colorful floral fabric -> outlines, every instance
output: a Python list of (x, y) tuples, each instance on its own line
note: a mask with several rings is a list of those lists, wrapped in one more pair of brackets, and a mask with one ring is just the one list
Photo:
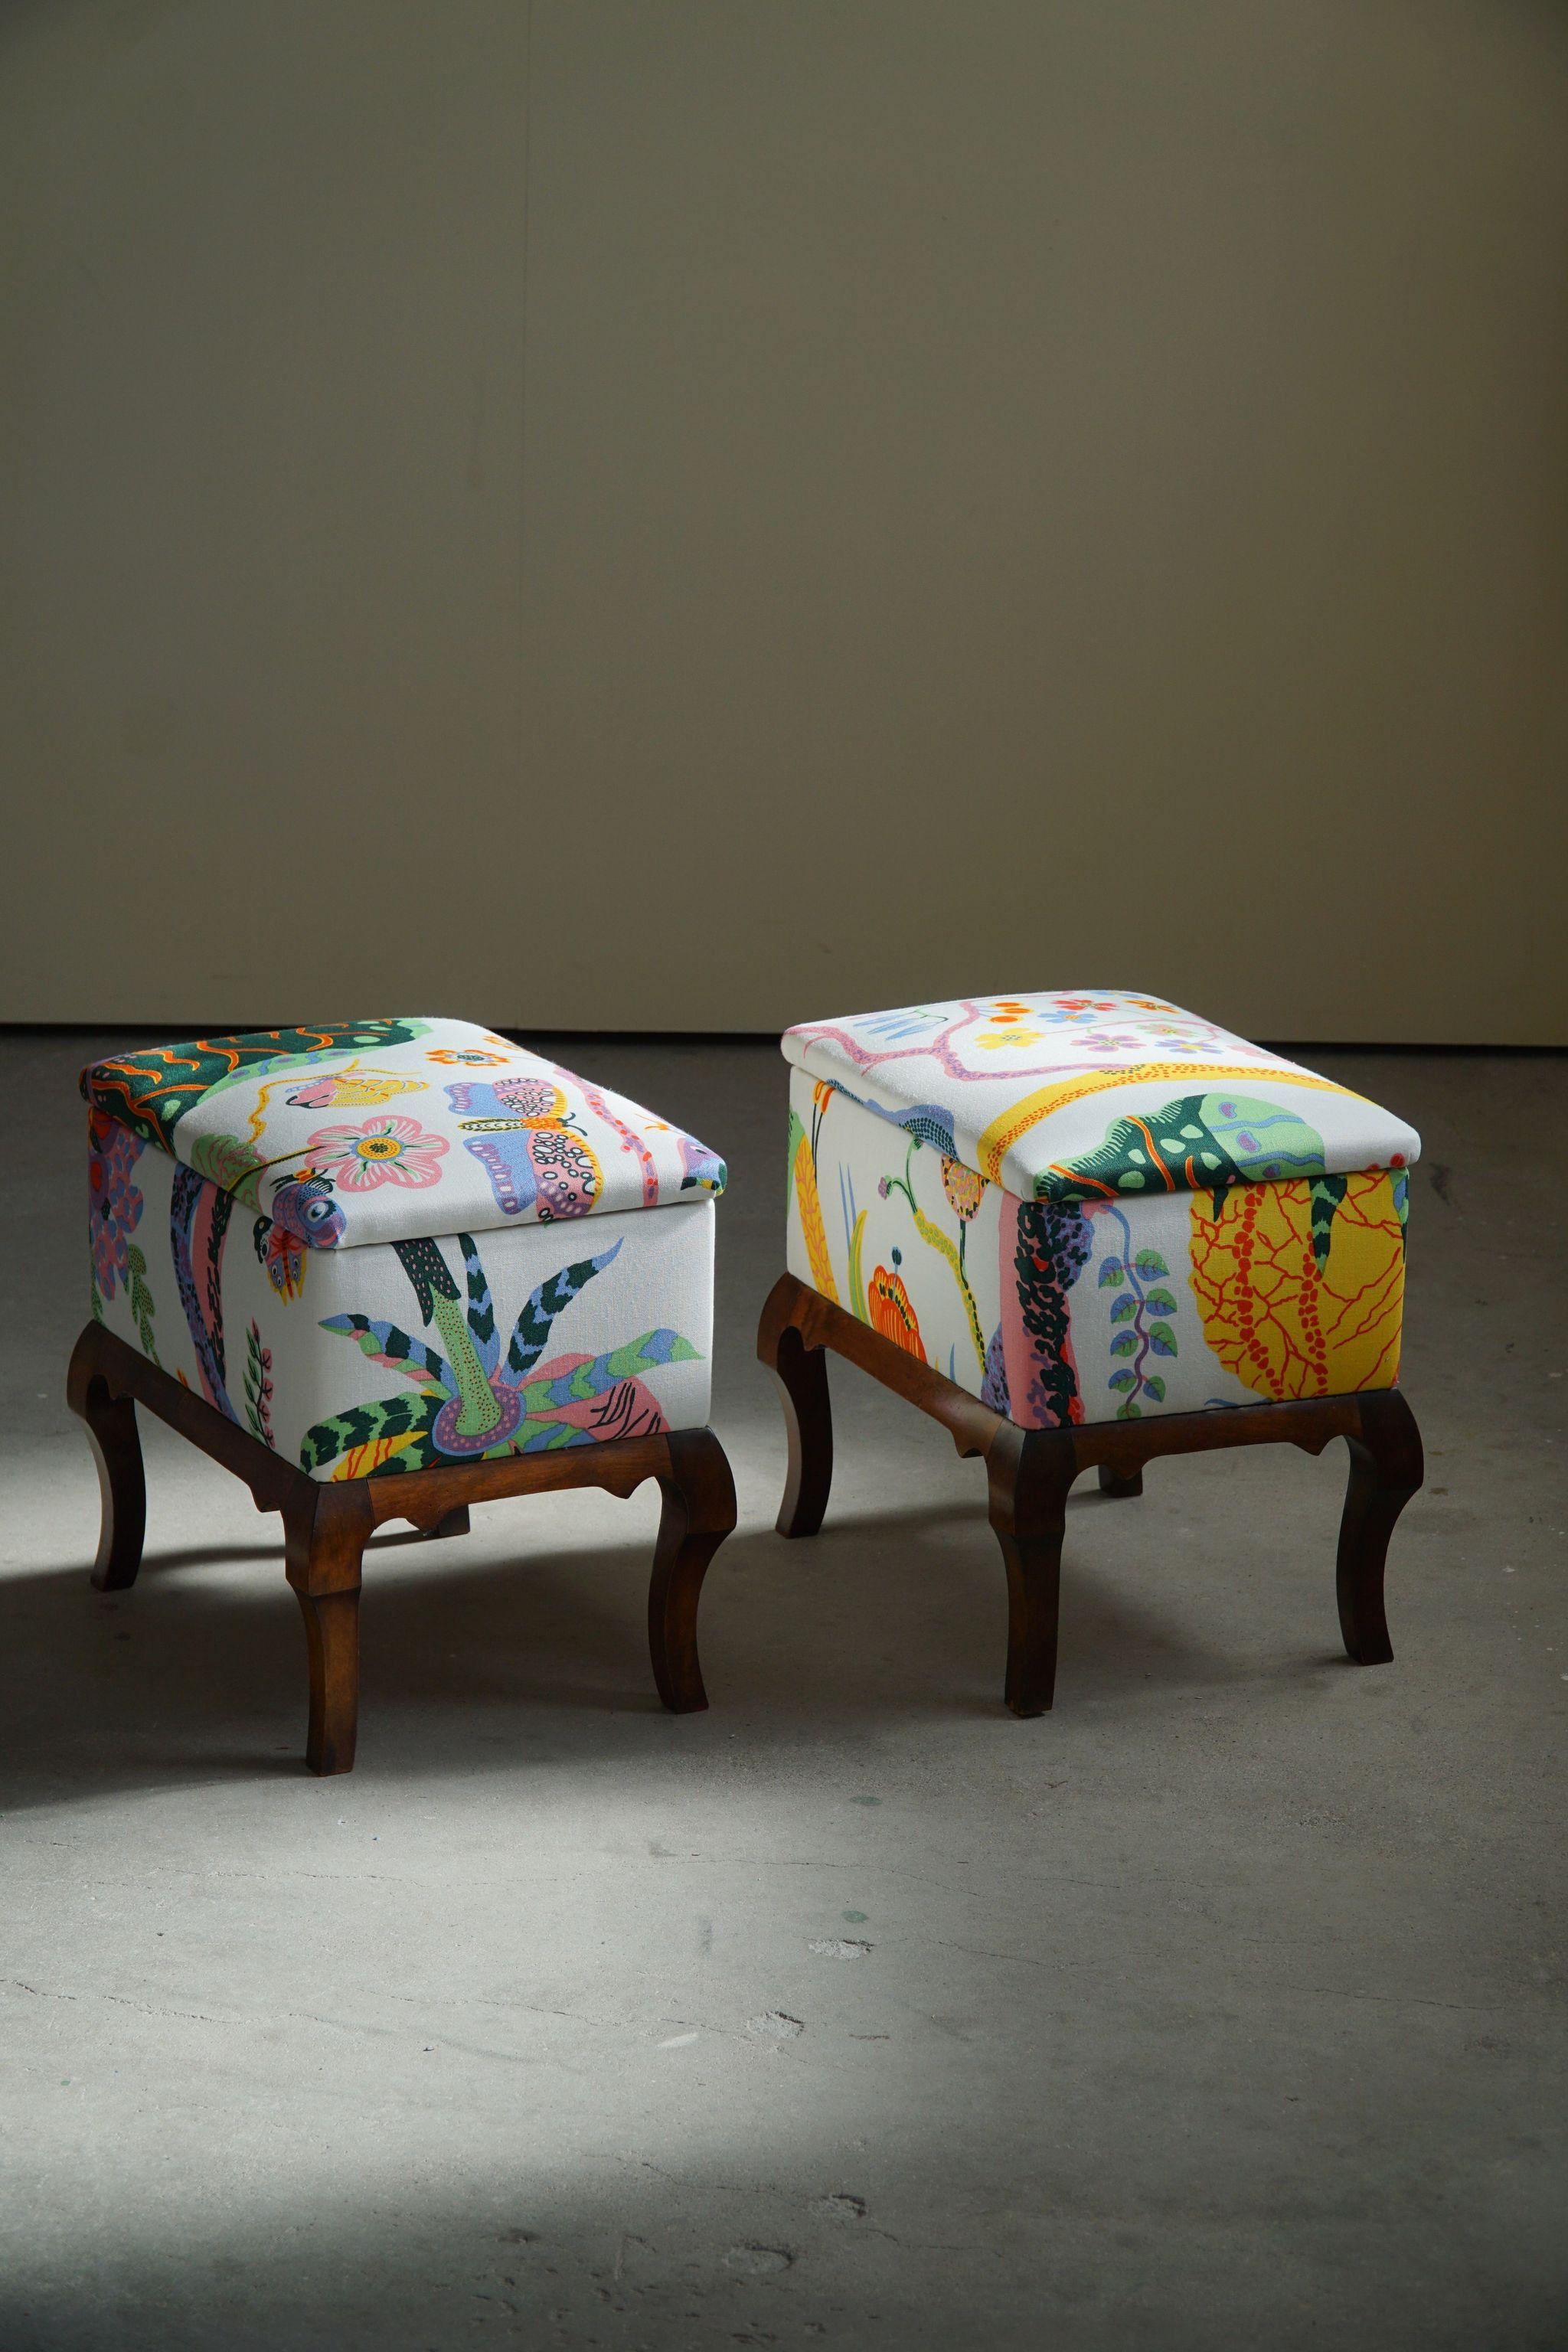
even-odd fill
[(99, 1112), (89, 1114), (89, 1243), (94, 1281), (103, 1297), (113, 1297), (117, 1284), (127, 1279), (130, 1238), (140, 1223), (145, 1202), (132, 1175), (142, 1149), (141, 1139)]
[[(318, 1211), (346, 1224), (363, 1200), (391, 1196), (426, 1209), (443, 1192), (421, 1169), (444, 1160), (411, 1115), (342, 1123), (331, 1148), (316, 1145), (322, 1173), (292, 1180), (286, 1195), (291, 1223), (259, 1215), (238, 1196), (95, 1111), (90, 1139), (93, 1307), (102, 1322), (230, 1419), (319, 1480), (392, 1475), (439, 1465), (704, 1425), (709, 1416), (714, 1204), (700, 1185), (669, 1206), (596, 1211), (586, 1225), (531, 1220), (323, 1249)], [(361, 1151), (379, 1136), (405, 1150)], [(319, 1121), (321, 1101), (303, 1108)]]
[(1419, 1137), (1402, 1121), (1352, 1092), (1155, 997), (1089, 991), (982, 998), (801, 1024), (784, 1036), (785, 1058), (813, 1077), (834, 1083), (868, 1110), (1020, 1199), (1068, 1203), (1124, 1201), (1408, 1167), (1419, 1156)]
[(471, 1024), (446, 1019), (400, 1018), (200, 1039), (112, 1057), (84, 1072), (81, 1088), (95, 1115), (174, 1158), (273, 1228), (276, 1260), (285, 1266), (300, 1251), (354, 1248), (446, 1234), (554, 1223), (697, 1201), (723, 1191), (726, 1170), (715, 1153), (650, 1112)]
[(900, 1120), (797, 1066), (790, 1074), (788, 1266), (797, 1277), (1025, 1428), (1042, 1428), (1391, 1387), (1399, 1365), (1408, 1177), (1404, 1167), (1321, 1174), (1230, 1175), (1212, 1185), (1128, 1192), (1079, 1181), (1024, 1198), (953, 1158), (950, 1126), (929, 1116)]

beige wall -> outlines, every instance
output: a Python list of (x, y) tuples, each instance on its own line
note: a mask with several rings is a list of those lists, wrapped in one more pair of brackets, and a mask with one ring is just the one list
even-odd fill
[(1562, 824), (1568, 758), (1568, 10), (1516, 0), (108, 0), (14, 4), (0, 20), (0, 439), (5, 457), (4, 1017), (145, 1024), (283, 1020), (351, 1009), (446, 1009), (523, 1026), (743, 1027), (974, 989), (1122, 982), (1163, 991), (1267, 1036), (1568, 1042)]

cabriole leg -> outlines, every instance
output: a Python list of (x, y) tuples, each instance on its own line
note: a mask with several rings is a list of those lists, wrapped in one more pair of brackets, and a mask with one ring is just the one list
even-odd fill
[(779, 1532), (787, 1537), (808, 1537), (819, 1532), (827, 1505), (833, 1473), (833, 1436), (826, 1349), (806, 1346), (798, 1328), (787, 1319), (790, 1303), (801, 1286), (793, 1276), (783, 1276), (763, 1308), (758, 1340), (758, 1356), (775, 1374), (783, 1399), (788, 1443), (788, 1466), (784, 1493), (776, 1524)]
[(669, 1467), (659, 1477), (663, 1505), (649, 1591), (648, 1625), (651, 1659), (656, 1684), (664, 1705), (675, 1713), (701, 1711), (709, 1705), (700, 1670), (696, 1633), (698, 1604), (704, 1575), (721, 1543), (735, 1526), (737, 1511), (732, 1476), (725, 1452), (711, 1429), (673, 1432), (668, 1439)]
[(1359, 1664), (1388, 1663), (1393, 1655), (1384, 1611), (1384, 1583), (1387, 1547), (1401, 1510), (1424, 1482), (1424, 1454), (1419, 1432), (1409, 1405), (1399, 1390), (1369, 1392), (1360, 1399), (1361, 1434), (1348, 1439), (1351, 1467), (1339, 1538), (1336, 1580), (1340, 1619), (1346, 1653)]
[(101, 1496), (100, 1537), (90, 1582), (100, 1591), (124, 1590), (132, 1584), (141, 1562), (145, 1533), (145, 1482), (134, 1403), (130, 1396), (113, 1394), (99, 1368), (100, 1328), (95, 1320), (87, 1324), (75, 1347), (68, 1376), (68, 1404), (86, 1425), (97, 1462)]

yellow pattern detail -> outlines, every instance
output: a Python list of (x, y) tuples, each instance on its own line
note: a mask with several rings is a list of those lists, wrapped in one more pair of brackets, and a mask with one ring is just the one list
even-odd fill
[(1389, 1174), (1371, 1171), (1351, 1176), (1332, 1222), (1327, 1262), (1320, 1275), (1313, 1252), (1310, 1181), (1234, 1187), (1224, 1194), (1217, 1216), (1206, 1192), (1191, 1196), (1190, 1278), (1207, 1341), (1218, 1360), (1253, 1393), (1277, 1401), (1392, 1387), (1399, 1364), (1405, 1263), (1404, 1236)]
[(868, 1213), (863, 1208), (857, 1215), (849, 1241), (847, 1275), (849, 1286), (849, 1308), (856, 1318), (864, 1322), (870, 1321), (862, 1269), (862, 1255), (864, 1234)]
[(930, 1220), (919, 1208), (913, 1209), (913, 1221), (921, 1239), (945, 1257), (959, 1286), (966, 1311), (972, 1337), (982, 1369), (984, 1367), (986, 1351), (975, 1305), (953, 1241)]
[(353, 1058), (341, 1071), (312, 1080), (309, 1067), (298, 1068), (263, 1085), (247, 1122), (248, 1141), (258, 1146), (271, 1093), (279, 1086), (331, 1087), (330, 1099), (314, 1107), (321, 1109), (373, 1106), (411, 1091), (427, 1091), (427, 1081), (395, 1074), (376, 1073)]
[(1210, 1090), (1209, 1082), (1247, 1079), (1355, 1097), (1352, 1090), (1310, 1074), (1283, 1073), (1263, 1066), (1223, 1066), (1185, 1062), (1141, 1064), (1116, 1070), (1093, 1070), (1058, 1080), (1008, 1107), (981, 1133), (977, 1154), (981, 1173), (999, 1181), (1004, 1157), (1020, 1137), (1061, 1108), (1099, 1093), (1147, 1082), (1201, 1079), (1203, 1093)]
[(353, 1480), (372, 1475), (386, 1461), (425, 1435), (424, 1430), (415, 1430), (392, 1436), (374, 1439), (348, 1450), (334, 1465), (331, 1474), (332, 1482)]
[(816, 1171), (808, 1137), (802, 1129), (796, 1147), (794, 1163), (794, 1179), (801, 1224), (815, 1287), (834, 1304), (839, 1301), (832, 1269), (820, 1201)]

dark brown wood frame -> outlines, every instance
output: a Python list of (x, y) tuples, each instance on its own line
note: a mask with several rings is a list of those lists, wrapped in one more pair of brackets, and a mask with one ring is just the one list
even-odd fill
[(472, 1502), (581, 1486), (597, 1486), (626, 1498), (649, 1477), (658, 1479), (664, 1497), (649, 1590), (648, 1629), (654, 1675), (660, 1698), (676, 1714), (707, 1707), (696, 1640), (697, 1604), (707, 1567), (737, 1519), (733, 1481), (723, 1448), (711, 1429), (694, 1429), (355, 1480), (314, 1481), (93, 1320), (76, 1342), (68, 1376), (68, 1403), (86, 1424), (97, 1457), (102, 1498), (101, 1535), (91, 1582), (104, 1591), (129, 1587), (140, 1566), (145, 1528), (145, 1485), (134, 1406), (139, 1402), (246, 1483), (258, 1510), (282, 1513), (287, 1573), (304, 1613), (310, 1677), (307, 1763), (319, 1775), (347, 1772), (354, 1760), (358, 1701), (358, 1611), (363, 1547), (375, 1527), (400, 1519), (434, 1537), (466, 1533)]
[(1018, 1717), (1037, 1716), (1052, 1706), (1057, 1660), (1060, 1565), (1068, 1492), (1079, 1473), (1096, 1466), (1106, 1495), (1128, 1498), (1142, 1494), (1143, 1465), (1154, 1456), (1267, 1443), (1289, 1443), (1315, 1454), (1338, 1435), (1348, 1442), (1351, 1467), (1337, 1549), (1337, 1590), (1341, 1628), (1349, 1657), (1365, 1665), (1393, 1658), (1384, 1612), (1384, 1575), (1388, 1542), (1403, 1506), (1423, 1483), (1423, 1448), (1414, 1414), (1397, 1389), (1029, 1432), (1012, 1423), (788, 1273), (776, 1283), (762, 1312), (757, 1355), (776, 1375), (783, 1396), (789, 1439), (789, 1469), (777, 1529), (786, 1537), (814, 1536), (821, 1527), (832, 1482), (833, 1444), (826, 1350), (840, 1355), (949, 1428), (961, 1457), (984, 1456), (987, 1468), (990, 1522), (1003, 1550), (1010, 1601), (1005, 1703)]

